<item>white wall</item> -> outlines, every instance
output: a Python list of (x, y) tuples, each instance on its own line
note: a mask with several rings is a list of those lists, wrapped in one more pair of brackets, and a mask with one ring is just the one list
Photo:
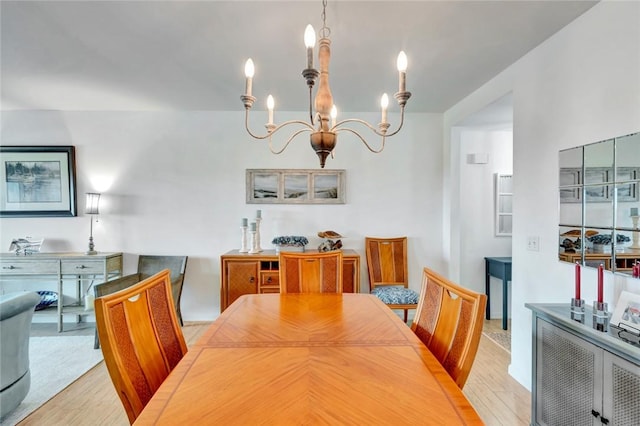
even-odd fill
[[(558, 187), (558, 150), (630, 133), (640, 130), (640, 3), (607, 1), (598, 4), (446, 113), (444, 132), (447, 164), (444, 181), (453, 181), (452, 193), (444, 195), (454, 201), (460, 186), (455, 177), (460, 148), (459, 130), (453, 126), (466, 116), (508, 92), (513, 90), (514, 108), (514, 196), (512, 350), (510, 373), (525, 386), (531, 387), (531, 312), (524, 307), (524, 303), (569, 302), (572, 295), (573, 266), (557, 261)], [(640, 293), (640, 281), (605, 273), (605, 298), (612, 306), (623, 288)], [(452, 236), (451, 251), (459, 250), (462, 238), (453, 205), (445, 222), (451, 225), (444, 231)], [(596, 297), (596, 277), (594, 269), (586, 269), (583, 278), (583, 297), (589, 302)], [(540, 252), (526, 251), (527, 236), (540, 236)]]
[[(94, 228), (95, 247), (100, 251), (121, 251), (125, 253), (125, 273), (135, 272), (138, 254), (177, 254), (189, 256), (181, 310), (185, 320), (210, 320), (219, 315), (220, 268), (219, 255), (239, 246), (241, 217), (254, 217), (257, 207), (263, 210), (262, 248), (272, 248), (270, 241), (276, 234), (308, 235), (312, 249), (318, 245), (317, 231), (331, 229), (345, 235), (343, 247), (357, 250), (361, 256), (361, 289), (368, 292), (364, 246), (364, 235), (387, 236), (407, 235), (409, 239), (410, 286), (419, 291), (422, 267), (428, 265), (442, 272), (441, 237), (442, 115), (408, 114), (404, 130), (388, 140), (385, 152), (373, 155), (352, 135), (340, 135), (335, 159), (327, 159), (327, 168), (346, 169), (346, 205), (249, 205), (245, 203), (245, 169), (250, 168), (318, 168), (319, 164), (306, 136), (296, 141), (280, 156), (271, 155), (265, 142), (253, 141), (243, 129), (244, 112), (97, 112), (3, 111), (1, 135), (2, 145), (72, 145), (76, 146), (79, 216), (68, 218), (1, 218), (0, 223), (0, 247), (7, 249), (13, 237), (29, 235), (44, 236), (44, 251), (86, 251), (90, 221), (83, 208), (84, 193), (96, 189), (94, 182), (99, 177), (112, 182), (108, 189), (102, 189), (100, 222)], [(257, 131), (263, 129), (264, 113), (255, 117)], [(299, 118), (305, 115), (279, 113), (277, 119)], [(377, 122), (379, 114), (361, 115), (357, 117)], [(389, 120), (397, 123), (397, 117), (390, 113)], [(369, 139), (375, 146), (379, 140)]]
[[(512, 238), (503, 236), (497, 237), (495, 233), (495, 173), (504, 173), (508, 174), (512, 172), (512, 149), (513, 135), (510, 128), (498, 130), (474, 127), (462, 127), (460, 131), (460, 156), (459, 161), (460, 181), (465, 183), (460, 192), (460, 230), (464, 244), (460, 252), (460, 275), (459, 282), (466, 287), (481, 293), (485, 293), (485, 264), (484, 257), (491, 257), (511, 256), (511, 248)], [(491, 277), (490, 318), (502, 318), (502, 280)], [(488, 160), (486, 164), (468, 164), (467, 155), (475, 153), (487, 154)]]

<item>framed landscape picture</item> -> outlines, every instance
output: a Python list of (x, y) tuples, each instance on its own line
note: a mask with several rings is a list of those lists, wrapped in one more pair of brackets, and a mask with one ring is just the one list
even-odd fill
[(251, 204), (344, 204), (345, 170), (275, 169), (246, 169), (246, 203)]
[(75, 150), (73, 146), (0, 146), (1, 159), (0, 164), (0, 217), (45, 217), (76, 216)]

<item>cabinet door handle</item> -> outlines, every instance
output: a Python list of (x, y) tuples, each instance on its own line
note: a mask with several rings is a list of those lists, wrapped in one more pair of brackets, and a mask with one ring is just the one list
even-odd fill
[(595, 417), (597, 418), (600, 417), (600, 413), (592, 409), (591, 414)]
[(606, 425), (607, 424), (609, 423), (609, 420), (603, 417), (601, 417), (601, 423)]
[(81, 266), (76, 266), (76, 269), (84, 269), (88, 267), (84, 265), (79, 265)]
[(255, 277), (251, 276), (249, 281), (250, 283), (254, 283), (255, 281)]
[(2, 269), (7, 269), (11, 270), (16, 269), (16, 267), (12, 265), (8, 266), (3, 266)]
[(268, 277), (267, 282), (267, 283), (271, 283), (272, 281), (272, 277)]

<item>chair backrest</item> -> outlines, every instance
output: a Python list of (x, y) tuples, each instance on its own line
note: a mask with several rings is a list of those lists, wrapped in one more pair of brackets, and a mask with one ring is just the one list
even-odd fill
[[(136, 273), (117, 278), (115, 279), (98, 284), (93, 287), (94, 291), (94, 299), (125, 289), (141, 281), (141, 274)], [(98, 332), (96, 328), (94, 343), (94, 349), (99, 349), (100, 347)]]
[(175, 256), (153, 255), (140, 255), (138, 259), (138, 267), (137, 272), (141, 274), (142, 278), (147, 278), (165, 269), (171, 270), (171, 285), (174, 304), (180, 324), (183, 324), (180, 307), (180, 302), (188, 256)]
[(378, 286), (389, 285), (408, 287), (407, 246), (407, 237), (382, 238), (372, 237), (365, 237), (365, 248), (370, 287), (372, 289)]
[(94, 286), (94, 293), (95, 299), (106, 295), (111, 294), (129, 287), (141, 281), (142, 281), (142, 275), (138, 273), (128, 275), (124, 276), (108, 281), (98, 284)]
[(343, 293), (343, 254), (341, 250), (336, 251), (303, 253), (293, 252), (280, 252), (279, 259), (279, 280), (281, 293)]
[(170, 270), (165, 270), (153, 276), (120, 291), (100, 297), (95, 300), (96, 324), (98, 331), (106, 366), (131, 423), (135, 420), (161, 384), (186, 353), (187, 349), (173, 306), (170, 285)]
[(427, 268), (424, 267), (421, 293), (416, 312), (411, 328), (441, 363), (460, 388), (464, 386), (476, 355), (483, 327), (483, 316), (486, 306), (487, 296), (464, 288), (457, 285)]

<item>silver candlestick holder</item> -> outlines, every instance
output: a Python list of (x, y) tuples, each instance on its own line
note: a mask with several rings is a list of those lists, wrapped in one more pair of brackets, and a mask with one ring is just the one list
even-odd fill
[(248, 247), (247, 246), (248, 241), (247, 230), (247, 226), (241, 226), (241, 248), (239, 249), (239, 253), (248, 253), (249, 251)]
[(593, 308), (593, 328), (599, 331), (605, 332), (608, 331), (609, 325), (608, 304), (605, 302), (600, 302), (594, 301)]
[(571, 301), (571, 319), (581, 323), (585, 323), (585, 304), (584, 299), (580, 299), (572, 298)]

